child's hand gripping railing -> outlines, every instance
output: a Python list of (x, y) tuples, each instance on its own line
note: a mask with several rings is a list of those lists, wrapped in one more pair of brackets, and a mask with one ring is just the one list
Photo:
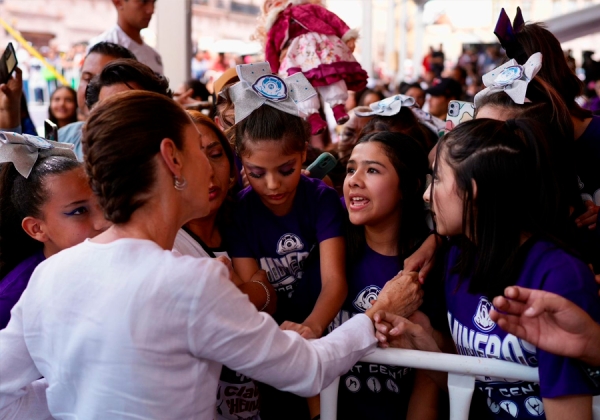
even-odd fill
[[(469, 416), (469, 409), (474, 389), (476, 376), (500, 377), (511, 380), (519, 380), (539, 382), (538, 368), (529, 367), (510, 362), (500, 360), (414, 350), (392, 349), (377, 349), (372, 353), (360, 361), (365, 362), (400, 366), (439, 371), (448, 372), (448, 389), (450, 401), (450, 420), (467, 420)], [(338, 377), (334, 382), (321, 392), (321, 420), (336, 420), (339, 379)], [(600, 397), (595, 397), (594, 402), (594, 420), (600, 420)]]

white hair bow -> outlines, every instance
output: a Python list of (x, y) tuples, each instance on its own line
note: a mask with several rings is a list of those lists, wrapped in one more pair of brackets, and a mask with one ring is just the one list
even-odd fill
[(72, 144), (60, 143), (44, 139), (40, 137), (24, 134), (0, 131), (0, 163), (5, 163), (12, 162), (19, 174), (26, 178), (30, 175), (32, 169), (39, 157), (58, 156), (63, 156), (76, 160)]
[(477, 94), (474, 99), (475, 105), (477, 108), (482, 98), (494, 92), (503, 91), (517, 104), (524, 104), (526, 99), (527, 86), (539, 71), (542, 65), (542, 54), (538, 52), (530, 56), (526, 63), (522, 66), (518, 64), (516, 60), (512, 59), (501, 66), (485, 74), (482, 78), (486, 88)]
[(228, 91), (235, 108), (235, 123), (240, 122), (261, 106), (265, 104), (293, 115), (299, 115), (298, 104), (316, 95), (317, 92), (302, 73), (296, 73), (284, 79), (271, 73), (270, 65), (265, 62), (237, 66), (236, 71), (241, 81), (229, 87)]
[(402, 107), (411, 107), (415, 105), (415, 99), (412, 97), (404, 95), (396, 95), (370, 104), (371, 111), (367, 112), (355, 111), (356, 115), (361, 117), (374, 116), (376, 115), (381, 116), (392, 116), (398, 114)]

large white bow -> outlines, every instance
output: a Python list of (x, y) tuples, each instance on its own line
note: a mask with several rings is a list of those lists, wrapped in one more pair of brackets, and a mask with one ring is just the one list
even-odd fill
[(236, 71), (241, 81), (229, 87), (228, 91), (235, 108), (235, 124), (248, 117), (255, 110), (265, 104), (293, 115), (299, 115), (298, 104), (318, 94), (303, 73), (296, 73), (284, 79), (271, 73), (270, 65), (264, 62), (236, 66)]
[(411, 107), (415, 105), (415, 100), (413, 97), (399, 94), (370, 104), (371, 111), (367, 112), (355, 111), (355, 115), (362, 117), (372, 116), (376, 115), (383, 116), (392, 116), (398, 114), (402, 107)]
[(474, 99), (475, 105), (477, 108), (482, 98), (492, 93), (503, 91), (517, 104), (524, 104), (526, 97), (527, 87), (529, 83), (541, 69), (542, 63), (542, 54), (538, 52), (530, 56), (526, 63), (522, 66), (518, 64), (516, 60), (512, 59), (501, 66), (485, 74), (482, 78), (484, 84), (487, 88), (477, 93)]
[(16, 169), (23, 177), (28, 178), (34, 165), (39, 157), (56, 156), (63, 156), (76, 160), (72, 144), (60, 143), (44, 139), (40, 137), (24, 134), (0, 131), (0, 163), (13, 163)]

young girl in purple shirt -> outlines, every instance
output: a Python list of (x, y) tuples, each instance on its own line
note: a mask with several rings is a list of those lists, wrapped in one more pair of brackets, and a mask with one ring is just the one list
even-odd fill
[[(228, 91), (236, 107), (235, 148), (251, 185), (238, 194), (234, 214), (235, 224), (228, 236), (227, 242), (235, 271), (243, 281), (248, 282), (258, 269), (265, 270), (271, 284), (277, 292), (277, 308), (274, 317), (283, 329), (296, 331), (306, 338), (319, 338), (339, 311), (347, 293), (345, 277), (345, 247), (343, 233), (343, 210), (337, 193), (320, 180), (308, 178), (301, 174), (309, 136), (308, 125), (299, 115), (297, 102), (316, 93), (301, 73), (285, 80), (271, 74), (267, 63), (238, 66), (239, 83), (230, 87)], [(306, 407), (299, 407), (293, 402), (287, 403), (284, 395), (271, 396), (270, 390), (261, 391), (261, 419), (281, 418), (283, 411), (288, 419), (303, 417)], [(290, 396), (292, 400), (298, 401), (298, 397)]]
[[(425, 179), (428, 168), (427, 154), (418, 142), (407, 134), (387, 132), (372, 132), (361, 139), (354, 148), (347, 165), (347, 171), (344, 183), (344, 196), (349, 222), (347, 232), (347, 277), (349, 293), (340, 312), (332, 324), (334, 328), (371, 307), (371, 300), (376, 298), (386, 282), (393, 278), (402, 268), (403, 261), (424, 238), (428, 233), (422, 196), (425, 186)], [(338, 404), (338, 419), (437, 419), (437, 391), (435, 385), (423, 374), (410, 368), (359, 362), (346, 374), (341, 377)]]
[[(10, 312), (27, 286), (31, 275), (39, 263), (62, 250), (77, 244), (88, 238), (96, 235), (105, 229), (107, 225), (89, 186), (81, 163), (77, 162), (72, 152), (62, 150), (63, 155), (49, 155), (52, 150), (37, 158), (26, 178), (20, 173), (12, 162), (4, 163), (0, 175), (0, 269), (0, 329), (5, 328), (10, 319)], [(0, 143), (0, 148), (15, 148), (9, 143)], [(24, 151), (17, 148), (14, 157)]]
[(566, 418), (591, 419), (592, 396), (600, 393), (587, 379), (575, 361), (548, 353), (500, 329), (489, 317), (494, 297), (502, 294), (506, 286), (515, 285), (553, 292), (569, 299), (587, 311), (596, 321), (600, 321), (600, 303), (593, 274), (587, 266), (548, 234), (557, 222), (556, 172), (550, 163), (544, 134), (533, 121), (525, 120), (500, 121), (481, 119), (464, 123), (441, 139), (436, 153), (433, 182), (424, 197), (431, 202), (437, 233), (451, 238), (451, 247), (446, 259), (445, 290), (448, 322), (457, 353), (470, 356), (494, 358), (539, 368), (540, 383), (508, 382), (500, 378), (478, 378), (471, 414), (478, 418), (511, 419), (561, 419)]

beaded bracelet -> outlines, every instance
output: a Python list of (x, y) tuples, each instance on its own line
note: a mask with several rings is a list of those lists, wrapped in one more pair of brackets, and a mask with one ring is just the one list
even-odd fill
[(267, 297), (267, 299), (265, 303), (261, 309), (258, 311), (262, 311), (266, 309), (270, 302), (270, 293), (266, 285), (261, 282), (257, 280), (252, 280), (252, 283), (256, 283), (261, 285), (264, 289), (266, 293)]

